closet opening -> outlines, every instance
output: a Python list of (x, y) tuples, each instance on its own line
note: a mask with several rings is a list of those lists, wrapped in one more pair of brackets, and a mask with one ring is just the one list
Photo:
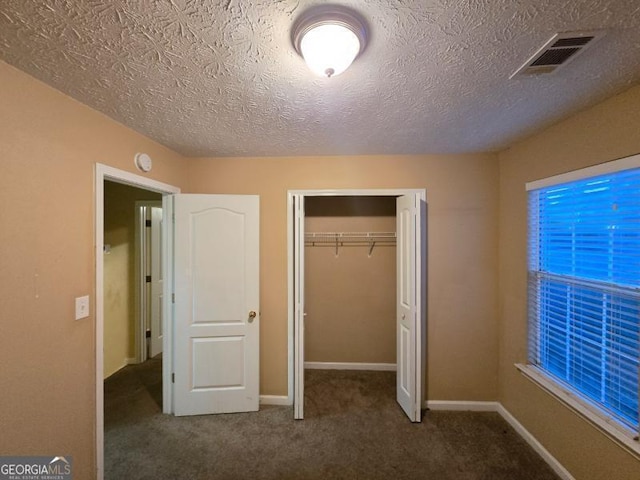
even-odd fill
[[(398, 402), (411, 421), (420, 422), (424, 391), (426, 268), (426, 193), (422, 190), (289, 192), (290, 247), (289, 251), (290, 271), (290, 394), (296, 419), (321, 414), (331, 408), (354, 408), (381, 401)], [(333, 407), (326, 401), (333, 396)], [(339, 382), (350, 388), (340, 389)]]
[[(305, 204), (305, 350), (304, 354), (306, 417), (311, 418), (335, 408), (357, 408), (366, 406), (370, 401), (395, 400), (396, 342), (396, 201), (394, 197), (365, 196), (335, 196), (331, 197), (308, 197)], [(339, 392), (332, 398), (327, 398), (326, 391)]]

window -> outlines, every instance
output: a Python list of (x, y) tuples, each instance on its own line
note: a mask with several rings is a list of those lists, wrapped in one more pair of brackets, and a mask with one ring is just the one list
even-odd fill
[(630, 163), (640, 167), (639, 155), (625, 160), (529, 184), (529, 362), (556, 383), (636, 435), (639, 429), (640, 309), (640, 168), (629, 168)]

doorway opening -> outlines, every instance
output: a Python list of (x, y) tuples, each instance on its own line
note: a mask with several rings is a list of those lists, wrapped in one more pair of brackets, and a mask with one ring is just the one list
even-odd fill
[[(162, 312), (151, 298), (152, 293), (161, 298), (161, 292), (156, 291), (161, 288), (160, 261), (160, 235), (157, 229), (162, 226), (157, 217), (162, 215), (161, 200), (163, 196), (159, 193), (111, 181), (104, 181), (104, 236), (103, 263), (104, 269), (103, 284), (104, 308), (104, 379), (109, 377), (127, 365), (138, 364), (161, 353), (161, 348), (157, 351), (150, 352), (151, 326), (158, 328), (157, 318), (152, 322), (151, 309), (158, 318)], [(151, 213), (156, 216), (152, 228)]]
[[(289, 398), (294, 407), (294, 419), (304, 419), (305, 363), (307, 367), (383, 370), (396, 370), (396, 399), (411, 421), (420, 422), (425, 389), (426, 291), (426, 192), (422, 190), (367, 190), (339, 191), (289, 191), (289, 310), (290, 343), (289, 356)], [(330, 263), (340, 259), (341, 250), (346, 263), (336, 268), (348, 269), (350, 262), (374, 261), (354, 267), (364, 269), (361, 275), (377, 260), (387, 264), (380, 279), (369, 273), (370, 284), (360, 285), (343, 272), (334, 298), (326, 302), (310, 300), (311, 287), (327, 290), (331, 288)], [(309, 278), (313, 266), (327, 270), (318, 278)], [(390, 256), (384, 245), (390, 246), (397, 242), (396, 254)], [(349, 258), (357, 255), (355, 246), (365, 247), (359, 260)], [(323, 348), (315, 342), (324, 337), (328, 339)], [(374, 329), (371, 321), (380, 323)], [(307, 328), (315, 338), (306, 335)], [(327, 361), (318, 361), (323, 354)], [(321, 243), (325, 248), (315, 250)], [(322, 256), (333, 255), (333, 260)]]
[[(126, 423), (127, 419), (162, 411), (162, 328), (161, 324), (162, 306), (162, 264), (160, 260), (162, 248), (162, 194), (148, 190), (110, 181), (104, 181), (104, 251), (103, 258), (104, 274), (103, 278), (104, 314), (104, 402), (105, 456), (113, 455), (114, 443), (111, 426)], [(147, 401), (144, 408), (134, 408), (129, 401), (136, 390), (142, 393)]]
[[(95, 178), (95, 240), (96, 276), (95, 280), (96, 346), (96, 450), (97, 479), (102, 480), (104, 476), (104, 384), (103, 380), (106, 366), (104, 349), (105, 345), (105, 287), (105, 245), (112, 245), (105, 241), (105, 185), (113, 183), (159, 194), (163, 199), (168, 195), (181, 192), (179, 188), (111, 167), (96, 163)], [(171, 358), (169, 354), (167, 362), (163, 362), (162, 401), (163, 409), (166, 413), (171, 407), (171, 390), (166, 380), (170, 370), (167, 365)], [(136, 359), (134, 354), (132, 357), (125, 357)], [(135, 347), (128, 352), (135, 351)], [(167, 330), (165, 325), (163, 329)]]

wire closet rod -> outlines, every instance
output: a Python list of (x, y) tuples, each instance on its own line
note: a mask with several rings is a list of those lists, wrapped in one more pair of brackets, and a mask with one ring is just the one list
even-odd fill
[(314, 241), (318, 242), (325, 241), (333, 242), (337, 239), (344, 242), (352, 241), (359, 242), (371, 240), (388, 241), (396, 241), (396, 232), (307, 232), (305, 235), (305, 241)]
[(396, 245), (396, 232), (309, 232), (305, 234), (305, 242), (307, 245), (316, 246), (316, 244), (335, 245), (335, 256), (338, 257), (338, 247), (347, 244), (364, 244), (369, 246), (369, 251), (368, 256), (371, 257), (373, 249), (377, 243), (388, 245)]

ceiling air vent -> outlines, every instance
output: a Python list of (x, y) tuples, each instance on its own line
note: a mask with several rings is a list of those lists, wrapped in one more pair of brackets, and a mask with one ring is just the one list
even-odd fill
[(574, 32), (560, 33), (556, 34), (548, 41), (531, 57), (517, 70), (509, 77), (510, 79), (518, 75), (531, 75), (548, 74), (554, 72), (560, 67), (565, 65), (575, 58), (605, 33), (599, 30), (598, 32)]

